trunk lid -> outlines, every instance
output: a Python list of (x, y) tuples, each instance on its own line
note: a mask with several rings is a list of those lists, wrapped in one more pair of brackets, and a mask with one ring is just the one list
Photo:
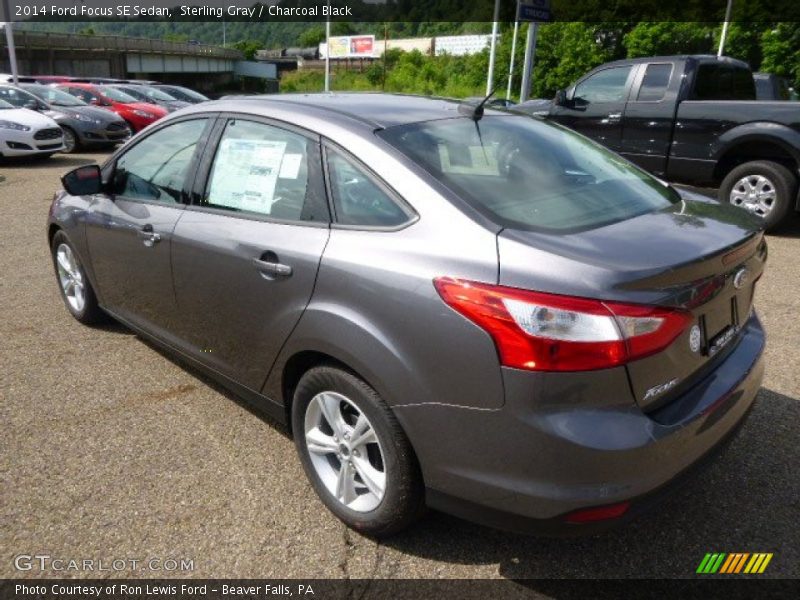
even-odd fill
[(766, 256), (766, 248), (759, 222), (744, 211), (712, 202), (686, 199), (666, 209), (588, 231), (566, 234), (554, 234), (505, 229), (498, 236), (500, 264), (499, 284), (509, 286), (621, 302), (665, 306), (688, 311), (692, 317), (690, 325), (664, 351), (629, 363), (626, 367), (633, 393), (642, 408), (655, 409), (690, 386), (736, 343), (738, 331), (750, 316), (755, 282), (762, 273)]

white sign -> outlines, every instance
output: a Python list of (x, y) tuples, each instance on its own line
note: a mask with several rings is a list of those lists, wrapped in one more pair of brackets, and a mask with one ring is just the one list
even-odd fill
[[(213, 173), (209, 193), (209, 204), (270, 215), (277, 180), (282, 171), (282, 164), (287, 142), (244, 139), (225, 139), (221, 142)], [(289, 170), (294, 170), (290, 165)]]

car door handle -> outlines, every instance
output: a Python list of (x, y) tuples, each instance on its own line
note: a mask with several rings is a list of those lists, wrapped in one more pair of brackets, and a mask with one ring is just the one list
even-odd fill
[(254, 258), (253, 263), (258, 270), (265, 279), (272, 280), (281, 277), (290, 277), (294, 271), (291, 266), (279, 263)]
[(137, 231), (137, 235), (143, 242), (146, 247), (153, 247), (157, 243), (161, 241), (161, 235), (157, 233), (152, 230), (152, 226), (147, 225), (141, 229)]
[(608, 113), (607, 118), (608, 122), (612, 122), (612, 123), (620, 121), (622, 117), (622, 113), (620, 112), (618, 113)]

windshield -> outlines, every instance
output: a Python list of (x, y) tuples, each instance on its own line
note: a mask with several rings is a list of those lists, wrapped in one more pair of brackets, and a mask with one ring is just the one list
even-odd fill
[(25, 108), (30, 102), (35, 102), (37, 106), (45, 108), (43, 102), (38, 98), (23, 89), (5, 86), (0, 86), (0, 98), (14, 107), (19, 108)]
[(165, 92), (161, 90), (151, 87), (146, 87), (141, 90), (145, 93), (147, 97), (163, 101), (175, 101), (176, 98)]
[(47, 86), (34, 84), (22, 85), (26, 90), (44, 100), (50, 104), (56, 106), (86, 106), (85, 102), (61, 90)]
[(14, 106), (5, 101), (1, 99), (0, 100), (0, 110), (12, 109), (15, 107)]
[(487, 116), (477, 122), (463, 118), (440, 120), (388, 128), (377, 134), (401, 151), (478, 210), (500, 225), (511, 228), (558, 232), (582, 230), (598, 227), (669, 207), (680, 199), (676, 192), (620, 157), (581, 136), (563, 128), (524, 116)]
[(116, 102), (125, 103), (136, 103), (138, 100), (134, 97), (116, 88), (108, 86), (98, 86), (99, 91), (108, 98)]
[(167, 86), (163, 88), (170, 94), (180, 99), (186, 99), (200, 101), (206, 101), (209, 99), (202, 94), (188, 88), (180, 87), (173, 87)]

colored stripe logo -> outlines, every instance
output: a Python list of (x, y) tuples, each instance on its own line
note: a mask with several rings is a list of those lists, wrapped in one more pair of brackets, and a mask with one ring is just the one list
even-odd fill
[(701, 574), (757, 574), (764, 573), (767, 566), (773, 557), (773, 553), (707, 553), (697, 568), (696, 573)]

